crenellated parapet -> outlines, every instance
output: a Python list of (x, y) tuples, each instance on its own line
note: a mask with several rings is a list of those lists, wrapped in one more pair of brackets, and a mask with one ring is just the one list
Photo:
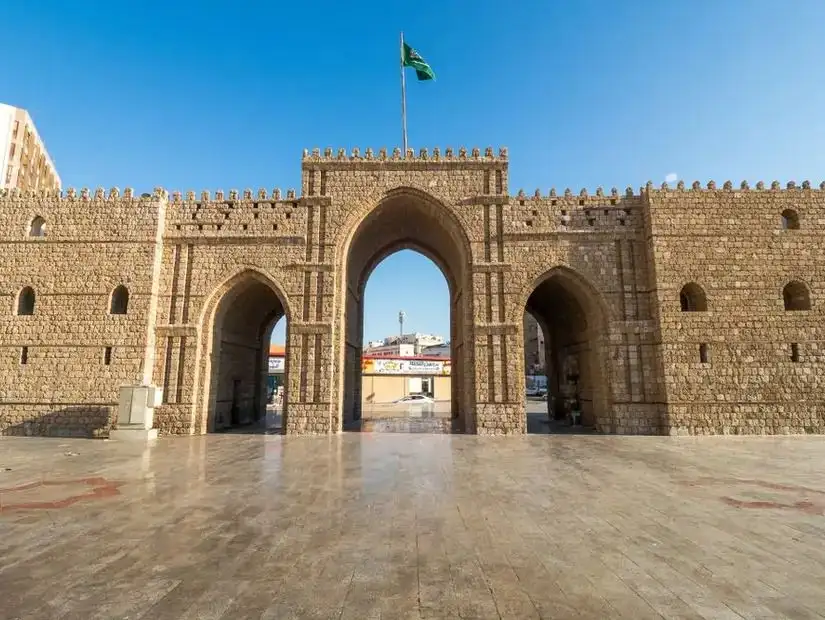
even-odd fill
[(733, 192), (737, 193), (750, 191), (757, 192), (791, 193), (802, 192), (825, 192), (825, 180), (816, 187), (807, 179), (798, 185), (795, 181), (788, 181), (783, 189), (780, 182), (775, 180), (768, 185), (763, 181), (759, 181), (753, 186), (747, 181), (741, 181), (738, 186), (729, 180), (724, 182), (720, 187), (714, 180), (710, 180), (703, 186), (701, 182), (695, 180), (688, 188), (683, 181), (679, 181), (673, 188), (666, 182), (656, 187), (650, 180), (642, 190), (647, 193), (670, 192)]
[(520, 202), (529, 201), (542, 201), (546, 200), (560, 202), (568, 202), (572, 204), (584, 204), (590, 202), (603, 203), (610, 200), (614, 205), (622, 198), (630, 198), (642, 196), (644, 188), (634, 191), (632, 187), (627, 187), (622, 193), (614, 186), (608, 193), (600, 186), (592, 194), (587, 188), (583, 188), (576, 192), (570, 188), (559, 191), (554, 187), (544, 194), (538, 188), (528, 196), (522, 188), (511, 198)]
[(262, 202), (292, 202), (297, 201), (296, 190), (291, 188), (284, 193), (279, 187), (268, 190), (260, 187), (256, 192), (248, 188), (242, 191), (233, 188), (227, 192), (221, 189), (215, 190), (204, 190), (197, 192), (190, 190), (184, 193), (176, 190), (171, 193), (170, 200), (171, 205), (190, 205), (195, 203), (228, 204), (243, 206), (245, 204), (251, 205)]
[(38, 190), (0, 189), (0, 200), (23, 201), (37, 200), (42, 201), (89, 202), (124, 201), (139, 201), (168, 199), (168, 194), (165, 189), (158, 187), (151, 192), (136, 194), (132, 188), (126, 188), (123, 192), (117, 187), (112, 187), (107, 190), (102, 187), (91, 190), (87, 187), (79, 188), (70, 187), (63, 190)]
[(788, 181), (783, 189), (779, 181), (774, 181), (768, 184), (761, 180), (751, 187), (749, 181), (743, 181), (737, 185), (730, 181), (725, 181), (720, 187), (715, 181), (711, 180), (704, 185), (699, 181), (695, 181), (688, 187), (684, 181), (679, 181), (674, 185), (665, 182), (658, 186), (649, 181), (637, 190), (629, 186), (622, 193), (614, 186), (608, 193), (600, 186), (592, 194), (586, 187), (574, 192), (570, 187), (560, 191), (553, 187), (545, 194), (539, 188), (529, 195), (521, 188), (511, 199), (519, 201), (533, 201), (554, 200), (558, 202), (567, 202), (584, 206), (588, 203), (609, 200), (618, 202), (620, 198), (628, 198), (639, 197), (649, 194), (663, 192), (712, 192), (716, 191), (737, 192), (753, 191), (758, 192), (825, 192), (825, 180), (815, 187), (808, 179), (799, 184), (794, 181)]
[(457, 148), (447, 147), (442, 151), (440, 147), (415, 149), (409, 148), (404, 151), (400, 148), (396, 147), (391, 150), (381, 147), (377, 151), (369, 147), (362, 150), (356, 146), (349, 151), (343, 148), (334, 149), (329, 146), (322, 151), (318, 148), (303, 150), (302, 164), (305, 168), (317, 164), (362, 164), (366, 163), (383, 164), (408, 164), (412, 163), (445, 164), (505, 164), (508, 160), (508, 152), (506, 147), (499, 148), (496, 154), (493, 148), (488, 146), (483, 150), (477, 147), (470, 148), (462, 147)]
[(251, 236), (302, 239), (305, 233), (306, 221), (305, 210), (300, 206), (304, 200), (291, 188), (283, 191), (279, 188), (254, 190), (248, 187), (243, 190), (232, 189), (196, 192), (192, 190), (184, 192), (176, 190), (172, 192), (168, 203), (166, 233), (167, 238), (182, 237), (207, 237), (230, 238), (240, 236), (247, 237)]

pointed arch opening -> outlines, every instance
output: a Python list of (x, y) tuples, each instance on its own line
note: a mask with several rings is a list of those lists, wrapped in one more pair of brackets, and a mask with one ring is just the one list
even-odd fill
[(450, 287), (442, 267), (421, 251), (403, 248), (383, 257), (378, 265), (366, 271), (363, 291), (363, 323), (361, 385), (361, 429), (390, 427), (399, 419), (411, 418), (415, 427), (442, 430), (452, 426), (452, 395), (450, 323)]
[(124, 315), (128, 313), (129, 297), (130, 297), (128, 288), (123, 285), (118, 285), (113, 290), (110, 296), (109, 312), (113, 315)]
[[(238, 274), (221, 286), (212, 299), (213, 309), (206, 319), (208, 338), (205, 349), (204, 380), (203, 384), (206, 398), (202, 408), (200, 429), (210, 432), (244, 429), (248, 432), (274, 433), (283, 432), (289, 405), (283, 387), (288, 381), (289, 364), (288, 345), (288, 310), (284, 295), (270, 278), (254, 270), (247, 270)], [(286, 322), (287, 341), (286, 350), (279, 365), (271, 362), (273, 348), (271, 340), (276, 324)], [(283, 398), (276, 403), (279, 394)]]
[(704, 289), (695, 282), (691, 282), (684, 285), (680, 291), (679, 300), (680, 298), (680, 308), (682, 312), (702, 312), (707, 311), (707, 298)]
[[(541, 333), (542, 350), (534, 352), (535, 357), (541, 359), (544, 377), (544, 388), (527, 394), (527, 432), (581, 431), (594, 430), (610, 432), (612, 428), (611, 401), (605, 353), (607, 349), (606, 338), (607, 312), (596, 291), (580, 276), (567, 268), (555, 268), (542, 276), (534, 285), (525, 305), (525, 324), (534, 324)], [(529, 346), (529, 333), (525, 332), (525, 347)]]
[(16, 314), (19, 316), (30, 316), (34, 314), (36, 298), (34, 290), (31, 286), (26, 286), (19, 292), (16, 307)]
[(44, 218), (40, 216), (35, 216), (29, 224), (28, 229), (28, 236), (37, 238), (46, 236), (46, 222)]
[(803, 283), (799, 281), (791, 281), (784, 286), (783, 291), (783, 297), (784, 309), (787, 311), (803, 311), (811, 309), (810, 297), (808, 287)]
[(800, 227), (800, 222), (798, 213), (792, 209), (784, 209), (781, 214), (781, 226), (783, 230), (798, 230)]
[[(469, 333), (472, 323), (469, 304), (469, 242), (461, 227), (448, 208), (426, 193), (409, 188), (398, 188), (385, 196), (357, 225), (345, 250), (346, 269), (345, 274), (346, 304), (344, 308), (345, 331), (342, 355), (343, 379), (341, 399), (342, 426), (346, 429), (365, 429), (364, 408), (363, 375), (369, 362), (364, 356), (364, 305), (367, 280), (377, 265), (389, 256), (403, 250), (414, 250), (431, 260), (440, 270), (447, 283), (449, 304), (449, 334), (443, 335), (449, 352), (438, 366), (441, 373), (450, 373), (449, 392), (445, 394), (445, 381), (432, 380), (433, 395), (443, 404), (434, 404), (435, 415), (426, 430), (474, 432), (475, 424), (470, 404), (472, 396), (471, 373), (464, 373), (473, 343)], [(409, 416), (397, 415), (398, 422), (388, 425), (388, 430), (407, 430), (423, 425), (409, 419), (419, 417), (415, 411)], [(405, 287), (405, 273), (398, 273), (393, 286), (376, 294), (391, 296), (393, 287)], [(414, 378), (413, 387), (418, 388), (417, 378), (425, 378), (424, 374), (407, 373), (408, 378)], [(422, 290), (419, 294), (426, 296), (428, 291)], [(385, 428), (373, 426), (374, 431)]]

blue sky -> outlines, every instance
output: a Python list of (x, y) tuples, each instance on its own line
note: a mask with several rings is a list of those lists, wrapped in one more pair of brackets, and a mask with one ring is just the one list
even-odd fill
[[(398, 36), (400, 29), (439, 74), (437, 83), (408, 83), (410, 146), (509, 146), (511, 190), (640, 185), (650, 179), (659, 184), (668, 174), (691, 181), (825, 179), (825, 35), (825, 1), (712, 0), (556, 1), (324, 2), (99, 1), (94, 0), (10, 2), (3, 9), (5, 59), (0, 100), (30, 110), (66, 185), (184, 189), (298, 186), (300, 150), (317, 146), (394, 146), (400, 142)], [(382, 262), (368, 285), (365, 334), (369, 339), (396, 332), (397, 312), (403, 306), (411, 329), (446, 334), (449, 324), (446, 285), (436, 268), (424, 258), (405, 253)]]

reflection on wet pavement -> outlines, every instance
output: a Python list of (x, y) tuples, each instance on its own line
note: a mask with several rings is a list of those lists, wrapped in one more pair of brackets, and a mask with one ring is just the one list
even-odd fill
[(818, 618), (825, 607), (825, 437), (639, 437), (580, 435), (497, 437), (434, 434), (346, 433), (315, 438), (225, 433), (191, 437), (163, 437), (147, 446), (119, 441), (0, 438), (0, 618), (159, 619), (307, 618), (353, 620), (376, 618), (530, 618)]
[(421, 404), (395, 403), (363, 405), (362, 414), (362, 419), (345, 425), (344, 430), (349, 431), (395, 433), (428, 433), (439, 434), (461, 432), (458, 420), (451, 419), (451, 403), (445, 400)]

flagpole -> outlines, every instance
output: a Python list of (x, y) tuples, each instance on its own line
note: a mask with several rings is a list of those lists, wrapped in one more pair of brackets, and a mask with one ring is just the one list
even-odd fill
[(400, 33), (400, 50), (401, 92), (402, 125), (403, 141), (403, 157), (406, 157), (407, 147), (407, 134), (406, 111), (406, 90), (404, 64), (404, 43), (403, 32)]

